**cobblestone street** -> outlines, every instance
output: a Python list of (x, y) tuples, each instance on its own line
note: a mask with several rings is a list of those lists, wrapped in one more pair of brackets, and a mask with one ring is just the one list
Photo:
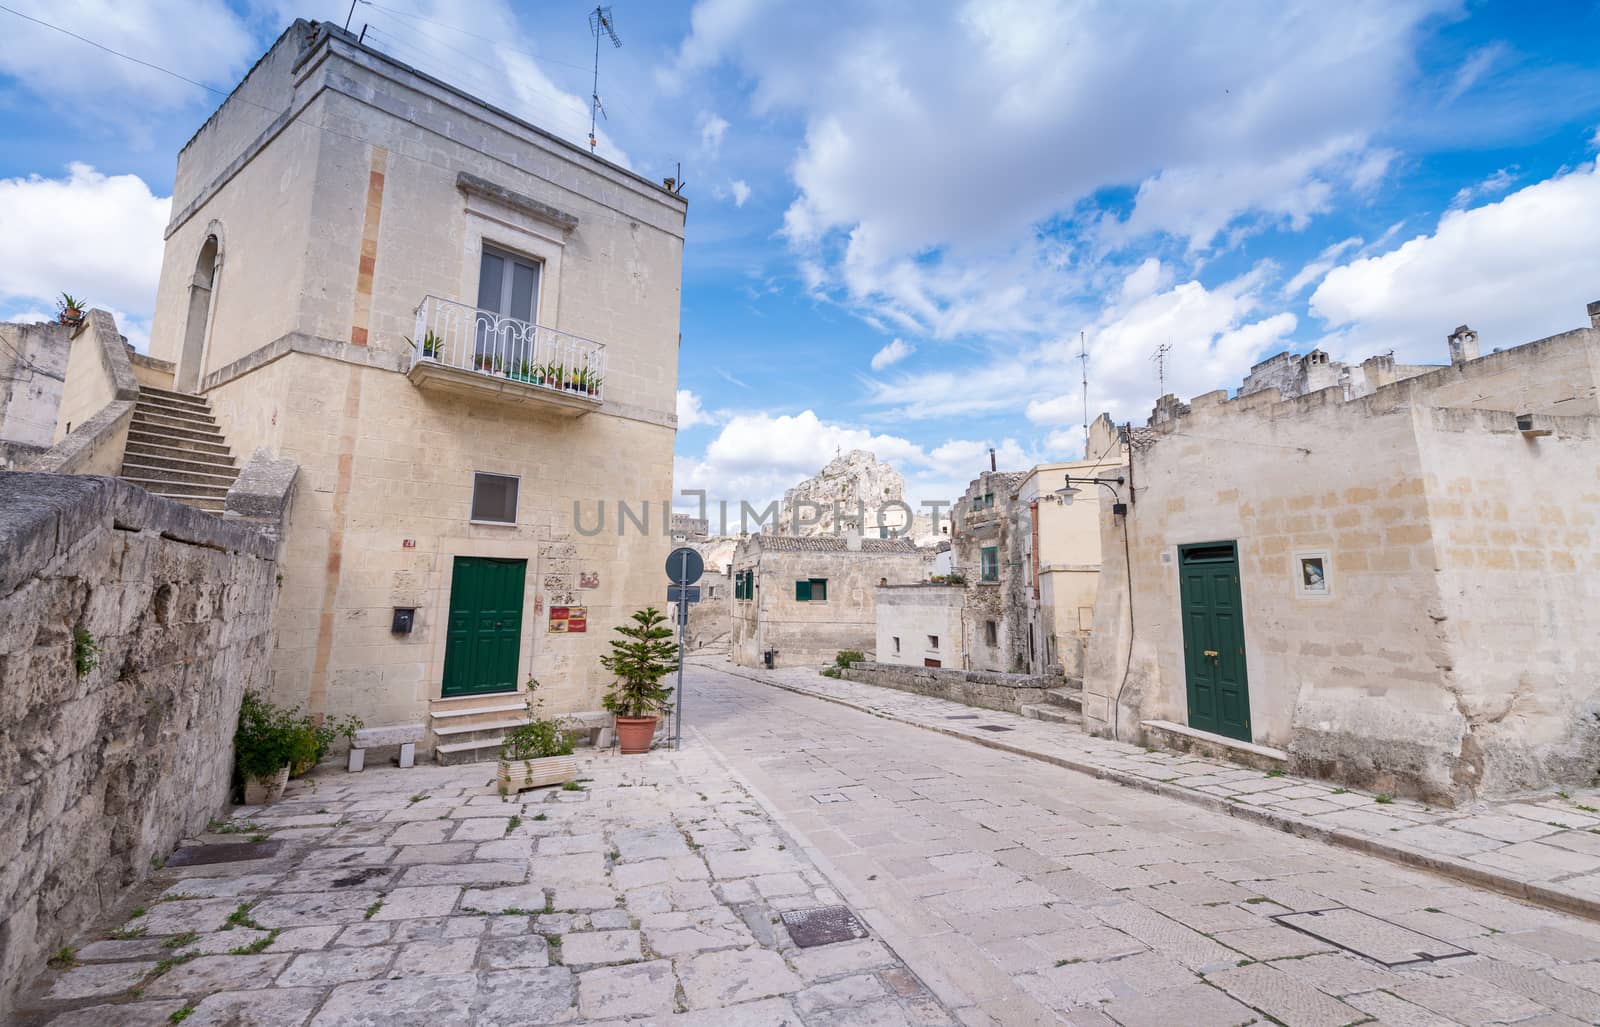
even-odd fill
[[(36, 984), (23, 1023), (32, 1025), (266, 1025), (640, 1023), (695, 1025), (999, 1024), (1156, 1025), (1526, 1024), (1541, 1027), (1600, 1023), (1600, 924), (1182, 802), (698, 666), (690, 670), (685, 751), (624, 758), (605, 752), (584, 755), (582, 789), (531, 791), (506, 804), (493, 792), (493, 765), (318, 771), (269, 809), (240, 808), (216, 841), (268, 838), (286, 843), (269, 859), (165, 870)], [(802, 950), (779, 920), (784, 911), (844, 902), (866, 923), (870, 937)], [(1273, 920), (1273, 916), (1341, 908), (1372, 916), (1339, 943), (1373, 949), (1382, 963)]]

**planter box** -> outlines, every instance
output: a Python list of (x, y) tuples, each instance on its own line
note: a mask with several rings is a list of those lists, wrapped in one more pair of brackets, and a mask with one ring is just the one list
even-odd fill
[(287, 765), (272, 778), (246, 778), (244, 798), (247, 805), (265, 805), (276, 801), (283, 793), (287, 784), (291, 768)]
[(578, 768), (576, 756), (568, 755), (507, 762), (503, 760), (498, 765), (498, 789), (502, 797), (527, 789), (561, 784), (577, 778)]

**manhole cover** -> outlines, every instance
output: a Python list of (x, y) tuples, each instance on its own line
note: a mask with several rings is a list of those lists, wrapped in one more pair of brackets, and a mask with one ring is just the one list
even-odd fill
[(1014, 729), (1007, 726), (987, 724), (977, 725), (977, 729), (997, 732), (1004, 731), (1010, 731)]
[(827, 793), (816, 793), (811, 796), (817, 803), (824, 804), (836, 803), (849, 801), (847, 796), (837, 792), (829, 792)]
[(164, 862), (166, 867), (195, 866), (266, 858), (277, 854), (283, 843), (275, 839), (263, 842), (245, 843), (218, 843), (197, 845), (178, 849)]
[(847, 906), (834, 905), (786, 912), (781, 914), (782, 920), (791, 937), (797, 946), (806, 948), (867, 938), (869, 933)]
[(972, 720), (979, 719), (979, 715), (950, 715), (945, 719), (960, 720)]
[(1394, 967), (1474, 954), (1469, 950), (1366, 913), (1345, 907), (1334, 907), (1329, 909), (1273, 915), (1270, 919), (1388, 967)]

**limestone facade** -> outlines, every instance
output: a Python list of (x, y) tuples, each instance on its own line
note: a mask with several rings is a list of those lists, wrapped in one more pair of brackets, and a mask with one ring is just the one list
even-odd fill
[(277, 586), (271, 541), (262, 535), (106, 477), (0, 472), (0, 544), (8, 557), (0, 564), (0, 817), (7, 827), (0, 831), (0, 1021), (7, 1022), (13, 991), (42, 969), (47, 956), (81, 931), (170, 853), (180, 839), (197, 833), (228, 803), (232, 766), (232, 736), (243, 691), (264, 685)]
[(847, 536), (825, 535), (808, 537), (760, 534), (743, 539), (734, 552), (731, 643), (734, 662), (743, 666), (761, 666), (770, 651), (776, 667), (830, 663), (840, 650), (854, 649), (870, 654), (876, 645), (875, 596), (880, 584), (905, 584), (927, 580), (930, 555), (907, 539), (863, 539), (853, 533)]
[(967, 665), (965, 617), (965, 589), (963, 585), (929, 581), (923, 583), (878, 585), (875, 594), (876, 661), (880, 664), (897, 666), (966, 669)]
[[(1600, 305), (1591, 305), (1592, 326), (1474, 359), (1452, 339), (1457, 361), (1347, 400), (1337, 385), (1285, 400), (1275, 388), (1229, 399), (1225, 391), (1204, 395), (1134, 431), (1127, 474), (1136, 485), (1125, 518), (1100, 508), (1103, 552), (1129, 545), (1132, 585), (1120, 559), (1103, 563), (1085, 682), (1085, 727), (1136, 739), (1143, 719), (1192, 725), (1211, 674), (1244, 675), (1246, 741), (1287, 751), (1293, 768), (1379, 791), (1402, 792), (1446, 803), (1565, 782), (1586, 783), (1600, 770), (1600, 585)], [(1236, 665), (1215, 644), (1186, 639), (1185, 579), (1196, 553), (1221, 553), (1234, 548), (1241, 641)]]
[[(664, 604), (662, 565), (670, 545), (665, 498), (671, 494), (681, 265), (686, 203), (681, 197), (374, 50), (331, 25), (296, 21), (180, 153), (152, 333), (152, 354), (174, 362), (176, 387), (204, 393), (236, 454), (264, 451), (301, 466), (283, 542), (281, 592), (271, 669), (274, 698), (330, 715), (358, 714), (370, 725), (420, 722), (441, 696), (452, 610), (452, 581), (463, 560), (517, 561), (523, 583), (517, 596), (501, 599), (496, 629), (514, 633), (515, 682), (537, 677), (549, 712), (595, 710), (607, 681), (597, 663), (612, 628), (641, 606)], [(481, 308), (487, 254), (497, 255), (537, 283), (517, 301), (540, 336), (604, 344), (604, 390), (581, 398), (510, 377), (498, 366), (447, 367), (427, 357), (418, 311)], [(491, 518), (472, 516), (479, 473), (515, 479), (515, 508)], [(410, 631), (395, 632), (396, 610), (413, 611)]]
[(0, 469), (15, 468), (52, 446), (57, 413), (64, 385), (69, 344), (67, 327), (58, 323), (0, 323)]

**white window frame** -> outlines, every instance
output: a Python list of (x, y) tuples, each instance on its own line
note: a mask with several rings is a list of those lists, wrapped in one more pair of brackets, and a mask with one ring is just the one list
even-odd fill
[[(513, 527), (519, 524), (518, 516), (520, 512), (520, 476), (498, 472), (474, 470), (472, 482), (472, 493), (469, 499), (469, 515), (468, 520), (470, 524), (501, 527)], [(472, 516), (479, 476), (507, 479), (515, 482), (515, 493), (513, 499), (512, 519), (508, 521), (479, 519)]]

